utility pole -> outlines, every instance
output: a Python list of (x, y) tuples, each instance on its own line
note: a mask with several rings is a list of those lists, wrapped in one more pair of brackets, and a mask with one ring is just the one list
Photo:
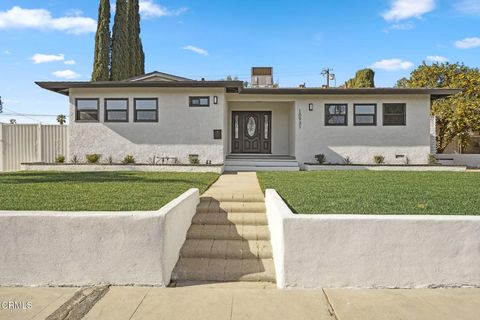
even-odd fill
[(328, 68), (324, 68), (321, 73), (321, 75), (326, 77), (326, 79), (327, 83), (325, 87), (328, 88), (330, 87), (330, 80), (335, 80), (335, 74), (331, 73), (333, 72), (333, 69)]

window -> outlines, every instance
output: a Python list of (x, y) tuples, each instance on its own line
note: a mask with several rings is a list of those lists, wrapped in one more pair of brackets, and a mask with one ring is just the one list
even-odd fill
[(354, 107), (354, 125), (357, 126), (374, 126), (376, 125), (376, 121), (377, 115), (376, 116), (377, 105), (375, 104), (355, 104)]
[(384, 103), (383, 106), (383, 126), (402, 126), (406, 125), (406, 103)]
[(78, 122), (82, 121), (89, 122), (99, 122), (99, 99), (91, 98), (93, 99), (76, 99), (76, 121)]
[(154, 98), (155, 99), (148, 98), (144, 99), (134, 99), (134, 122), (158, 122), (158, 99)]
[(344, 126), (348, 125), (347, 111), (348, 105), (346, 104), (326, 104), (325, 107), (325, 125), (328, 126)]
[(105, 122), (128, 122), (128, 99), (115, 99), (105, 99)]
[(202, 97), (189, 97), (189, 106), (192, 107), (209, 107), (210, 105), (210, 97), (206, 96)]

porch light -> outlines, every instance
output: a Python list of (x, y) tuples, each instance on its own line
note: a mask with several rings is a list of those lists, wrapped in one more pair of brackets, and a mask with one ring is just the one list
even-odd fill
[(313, 111), (313, 103), (309, 103), (308, 107), (309, 111)]
[(218, 96), (214, 96), (213, 99), (214, 104), (218, 104)]

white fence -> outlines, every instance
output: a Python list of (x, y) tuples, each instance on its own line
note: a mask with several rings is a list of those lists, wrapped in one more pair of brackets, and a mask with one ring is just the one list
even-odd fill
[(10, 124), (0, 124), (0, 171), (15, 171), (20, 170), (20, 164), (23, 162), (54, 162), (57, 155), (67, 155), (67, 126), (53, 125), (19, 124), (12, 125)]

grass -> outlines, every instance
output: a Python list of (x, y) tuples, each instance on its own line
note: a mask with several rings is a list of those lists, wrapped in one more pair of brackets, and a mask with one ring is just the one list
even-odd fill
[(326, 171), (322, 172), (270, 172), (258, 173), (259, 180), (263, 190), (274, 187), (295, 213), (346, 214), (436, 214), (459, 215), (480, 215), (480, 174), (473, 172), (462, 173), (450, 172), (383, 172), (361, 171)]
[(138, 211), (157, 210), (190, 188), (199, 188), (201, 194), (218, 178), (218, 174), (210, 173), (156, 173), (134, 172), (80, 172), (76, 173), (54, 172), (21, 172), (15, 173), (0, 174), (0, 210), (42, 210), (65, 211)]

